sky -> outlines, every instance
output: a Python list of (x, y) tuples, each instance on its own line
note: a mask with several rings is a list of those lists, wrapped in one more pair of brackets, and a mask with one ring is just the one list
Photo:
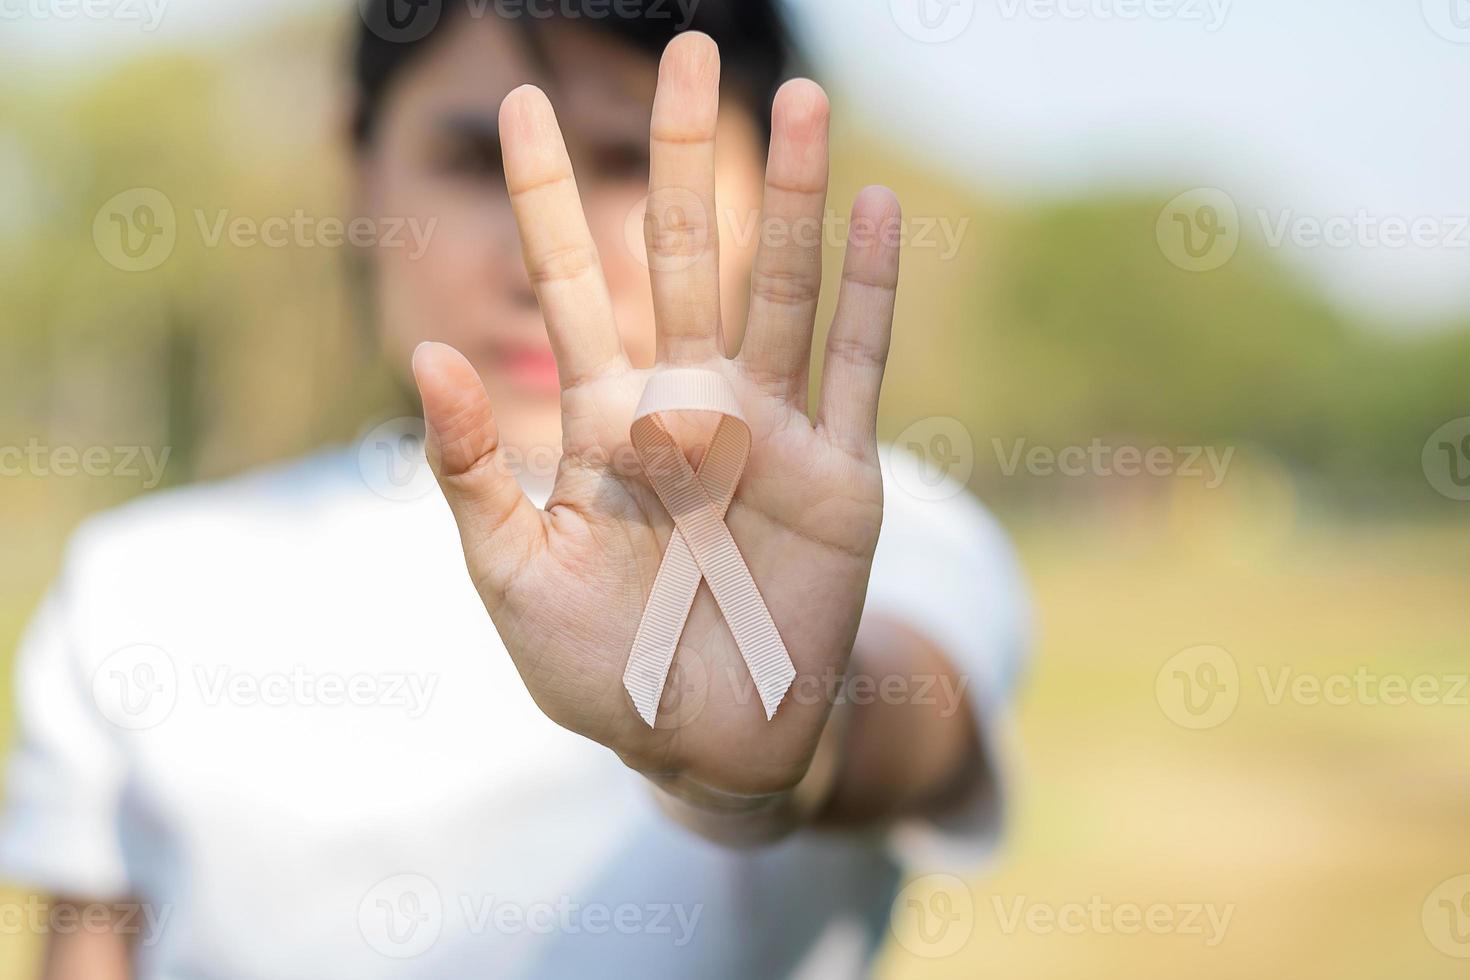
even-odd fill
[[(795, 0), (790, 4), (816, 70), (838, 97), (859, 104), (874, 126), (988, 194), (1024, 200), (1121, 189), (1180, 193), (1203, 187), (1222, 190), (1238, 211), (1242, 234), (1264, 244), (1317, 280), (1340, 306), (1389, 328), (1418, 329), (1470, 311), (1470, 135), (1464, 104), (1470, 89), (1470, 0), (954, 0)], [(346, 6), (348, 0), (0, 0), (0, 59), (69, 71), (106, 63), (145, 47), (241, 31), (310, 4)], [(660, 0), (676, 11), (694, 0)]]

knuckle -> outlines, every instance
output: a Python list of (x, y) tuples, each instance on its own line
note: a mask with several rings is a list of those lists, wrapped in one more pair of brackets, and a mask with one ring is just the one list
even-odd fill
[(858, 338), (835, 335), (829, 337), (827, 346), (828, 357), (847, 363), (864, 367), (882, 367), (886, 360), (886, 348)]
[(815, 303), (819, 296), (819, 281), (807, 269), (796, 270), (769, 266), (753, 270), (751, 283), (752, 295), (764, 301), (778, 305), (803, 306)]
[(589, 244), (578, 244), (549, 250), (537, 256), (531, 264), (529, 273), (533, 281), (539, 283), (577, 279), (600, 268), (600, 260), (595, 247)]
[(644, 225), (646, 245), (650, 253), (659, 257), (691, 257), (701, 255), (708, 249), (710, 241), (710, 228), (704, 215), (695, 209), (673, 208), (657, 210), (650, 208), (645, 217)]

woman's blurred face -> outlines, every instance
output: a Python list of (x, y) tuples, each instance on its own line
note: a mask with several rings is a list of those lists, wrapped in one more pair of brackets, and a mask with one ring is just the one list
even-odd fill
[[(648, 163), (648, 127), (657, 74), (656, 59), (591, 30), (567, 24), (537, 25), (546, 62), (535, 58), (515, 27), (493, 18), (461, 17), (392, 83), (380, 113), (375, 140), (360, 159), (361, 198), (367, 215), (386, 221), (434, 222), (421, 255), (402, 247), (375, 249), (372, 258), (381, 338), (392, 361), (407, 371), (412, 349), (423, 340), (441, 340), (461, 350), (477, 368), (487, 388), (505, 443), (525, 448), (560, 445), (559, 385), (548, 339), (521, 257), (519, 237), (505, 188), (496, 128), (500, 102), (514, 87), (529, 82), (544, 88), (556, 107), (627, 353), (635, 366), (652, 364), (654, 347), (652, 304), (642, 234)], [(730, 229), (750, 228), (759, 203), (765, 148), (755, 121), (743, 106), (726, 99), (720, 119), (717, 182), (722, 220), (721, 262), (725, 336), (738, 344), (755, 244), (753, 234), (734, 241)]]

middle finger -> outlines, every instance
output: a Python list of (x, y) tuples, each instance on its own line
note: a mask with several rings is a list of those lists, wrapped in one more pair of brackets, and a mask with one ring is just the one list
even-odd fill
[(645, 228), (657, 333), (657, 359), (660, 363), (689, 364), (724, 355), (720, 319), (718, 229), (715, 206), (715, 141), (720, 67), (718, 49), (708, 36), (693, 32), (680, 35), (667, 46), (661, 61), (650, 134), (650, 183)]

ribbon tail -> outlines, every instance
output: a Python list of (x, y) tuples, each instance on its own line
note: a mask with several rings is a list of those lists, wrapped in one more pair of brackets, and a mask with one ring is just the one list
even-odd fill
[(767, 722), (772, 719), (794, 681), (796, 674), (794, 666), (788, 656), (768, 668), (759, 669), (751, 667), (751, 674), (761, 698)]
[(697, 565), (681, 532), (676, 529), (672, 535), (640, 621), (623, 677), (623, 684), (640, 716), (650, 728), (655, 727), (656, 714), (680, 637), (701, 580)]

